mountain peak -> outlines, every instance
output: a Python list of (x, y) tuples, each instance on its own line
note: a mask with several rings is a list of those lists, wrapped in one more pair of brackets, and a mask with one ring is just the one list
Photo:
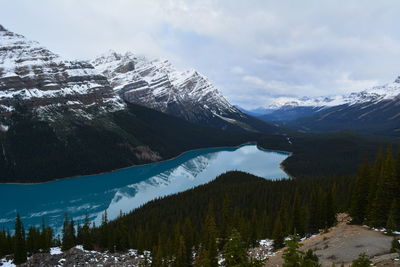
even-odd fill
[(88, 108), (95, 103), (100, 108), (117, 108), (122, 107), (119, 97), (114, 93), (110, 87), (106, 77), (101, 75), (94, 69), (92, 65), (84, 61), (72, 61), (66, 60), (42, 46), (38, 42), (27, 39), (23, 36), (7, 30), (2, 26), (0, 26), (0, 121), (9, 115), (14, 109), (19, 102), (15, 99), (23, 99), (25, 105), (44, 113), (51, 107), (53, 108), (62, 106), (67, 107), (79, 113), (82, 108)]
[(185, 71), (177, 71), (170, 61), (166, 59), (149, 59), (143, 56), (139, 56), (133, 53), (127, 52), (118, 59), (111, 56), (106, 56), (102, 55), (92, 61), (94, 67), (107, 77), (115, 91), (119, 93), (125, 101), (138, 104), (188, 120), (192, 122), (208, 124), (212, 119), (218, 127), (232, 123), (243, 125), (235, 120), (242, 120), (246, 116), (229, 103), (218, 90), (209, 80), (209, 79), (194, 69), (189, 69)]
[(394, 82), (395, 83), (400, 83), (400, 76), (398, 76)]

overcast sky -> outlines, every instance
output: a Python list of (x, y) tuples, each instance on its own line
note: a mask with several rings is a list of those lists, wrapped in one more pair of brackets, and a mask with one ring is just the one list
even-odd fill
[(9, 1), (1, 0), (0, 22), (4, 27), (38, 41), (60, 55), (72, 59), (90, 59), (110, 49), (120, 52), (129, 51), (152, 58), (157, 57), (167, 58), (179, 69), (194, 68), (208, 77), (232, 103), (248, 108), (267, 105), (271, 96), (310, 96), (340, 94), (364, 89), (393, 81), (400, 72), (400, 0), (348, 0), (344, 1), (334, 0), (292, 0), (260, 1), (208, 0), (189, 1), (173, 0), (18, 0)]

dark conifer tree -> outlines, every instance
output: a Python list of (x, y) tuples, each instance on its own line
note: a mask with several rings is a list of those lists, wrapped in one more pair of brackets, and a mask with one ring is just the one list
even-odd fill
[(291, 232), (291, 233), (296, 234), (300, 234), (298, 235), (303, 236), (305, 233), (305, 229), (304, 214), (302, 214), (302, 208), (301, 208), (299, 192), (296, 189), (296, 193), (295, 193), (293, 202), (292, 206), (293, 212), (292, 211), (293, 223), (293, 228)]
[(159, 240), (157, 245), (155, 245), (152, 251), (152, 261), (151, 266), (154, 267), (162, 267), (164, 266), (164, 262), (163, 260), (164, 254), (162, 250), (162, 244), (160, 240)]
[(280, 216), (277, 216), (275, 221), (272, 236), (274, 249), (277, 249), (275, 250), (282, 248), (284, 245), (284, 238), (285, 236), (283, 232), (281, 220)]
[(187, 262), (188, 258), (186, 254), (187, 252), (185, 241), (183, 236), (181, 234), (178, 238), (178, 243), (176, 247), (174, 266), (179, 267), (186, 267), (191, 265), (191, 262)]
[(227, 195), (225, 195), (224, 198), (222, 208), (221, 228), (220, 233), (222, 241), (221, 243), (224, 243), (227, 238), (228, 237), (232, 227), (232, 218), (233, 212), (231, 204), (231, 201)]
[(26, 262), (27, 258), (27, 254), (25, 242), (25, 233), (23, 225), (19, 215), (17, 212), (15, 225), (14, 244), (14, 263), (16, 264), (20, 264)]
[(230, 235), (228, 240), (224, 247), (223, 252), (224, 261), (224, 266), (228, 267), (241, 266), (245, 266), (248, 262), (247, 256), (247, 252), (243, 241), (241, 238), (240, 233), (235, 229), (233, 229), (231, 235)]
[(313, 252), (314, 251), (310, 249), (308, 250), (307, 250), (303, 257), (302, 262), (302, 267), (320, 267), (322, 266), (319, 262), (318, 256)]
[(308, 225), (308, 232), (311, 233), (316, 233), (320, 229), (319, 218), (319, 203), (320, 199), (318, 197), (318, 193), (314, 190), (311, 194), (311, 199), (309, 205), (309, 209), (310, 217)]
[(326, 227), (331, 227), (335, 224), (336, 220), (336, 211), (334, 206), (334, 202), (332, 192), (333, 191), (329, 190), (326, 196), (326, 202), (325, 200), (326, 206)]
[(42, 252), (50, 252), (50, 247), (52, 246), (53, 240), (53, 229), (50, 227), (46, 227), (44, 220), (43, 218), (42, 220), (40, 236), (41, 243), (40, 247)]
[(75, 234), (74, 223), (72, 219), (71, 218), (71, 222), (66, 214), (65, 216), (62, 233), (63, 234), (62, 239), (62, 247), (61, 245), (62, 251), (65, 251), (70, 249), (70, 248), (74, 247), (75, 243)]
[(38, 253), (43, 246), (43, 244), (41, 244), (40, 231), (35, 227), (30, 227), (28, 231), (26, 243), (28, 252), (33, 254), (34, 253)]
[(385, 159), (382, 167), (380, 180), (378, 182), (378, 186), (376, 194), (372, 208), (371, 220), (373, 226), (379, 227), (383, 227), (386, 225), (392, 202), (397, 196), (397, 192), (398, 188), (396, 171), (394, 163), (392, 149), (389, 147), (387, 150)]
[(6, 254), (7, 256), (7, 236), (5, 231), (3, 230), (1, 231), (0, 232), (0, 258), (3, 258)]
[(350, 213), (353, 219), (353, 223), (359, 224), (363, 223), (367, 215), (368, 203), (368, 197), (370, 189), (370, 179), (371, 171), (367, 157), (361, 166), (360, 166), (357, 177), (354, 184), (354, 189), (352, 193), (352, 199)]
[(368, 223), (371, 224), (373, 219), (372, 220), (374, 209), (374, 202), (376, 198), (376, 194), (380, 181), (382, 177), (382, 171), (384, 159), (384, 153), (382, 148), (380, 148), (375, 159), (375, 163), (371, 169), (370, 183), (369, 188), (367, 207), (367, 215)]
[(93, 241), (92, 236), (90, 232), (90, 221), (88, 215), (86, 215), (84, 221), (84, 223), (82, 227), (82, 244), (84, 249), (87, 250), (92, 250), (93, 248)]
[(302, 246), (299, 242), (299, 237), (296, 235), (292, 235), (288, 241), (286, 241), (286, 245), (287, 247), (284, 251), (282, 257), (284, 261), (283, 266), (284, 267), (298, 267), (302, 266), (302, 261), (304, 252), (303, 252), (298, 249)]
[(210, 264), (210, 267), (217, 267), (218, 265), (218, 258), (217, 260), (218, 253), (217, 238), (218, 236), (216, 223), (214, 217), (210, 215), (208, 215), (205, 222), (206, 232), (206, 238), (204, 243), (207, 254), (208, 260)]
[(194, 234), (194, 230), (192, 224), (192, 223), (189, 217), (186, 217), (184, 221), (182, 233), (185, 238), (185, 244), (186, 250), (185, 254), (186, 256), (186, 262), (190, 265), (193, 261), (193, 252), (192, 250), (194, 246), (195, 240)]

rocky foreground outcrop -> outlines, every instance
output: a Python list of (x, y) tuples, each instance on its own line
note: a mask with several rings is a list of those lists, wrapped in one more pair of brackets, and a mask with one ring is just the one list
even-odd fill
[[(306, 251), (310, 249), (314, 251), (323, 267), (340, 266), (350, 266), (353, 260), (357, 258), (361, 253), (365, 253), (371, 260), (375, 266), (400, 266), (400, 262), (397, 253), (390, 253), (391, 243), (393, 236), (385, 235), (383, 232), (370, 229), (366, 226), (354, 225), (349, 224), (350, 218), (345, 214), (339, 214), (338, 219), (339, 223), (328, 231), (314, 236), (301, 242), (302, 244), (301, 250)], [(283, 262), (282, 255), (284, 248), (273, 256), (266, 262), (265, 267), (271, 267), (282, 266)]]
[(34, 254), (25, 264), (19, 265), (22, 267), (43, 267), (66, 266), (75, 266), (77, 267), (82, 266), (89, 267), (93, 266), (100, 267), (102, 266), (107, 267), (115, 267), (119, 266), (132, 267), (137, 267), (142, 266), (146, 262), (144, 255), (138, 255), (136, 251), (132, 250), (126, 253), (109, 253), (105, 252), (103, 253), (95, 251), (87, 251), (78, 246), (65, 252), (53, 249), (52, 253), (42, 253)]

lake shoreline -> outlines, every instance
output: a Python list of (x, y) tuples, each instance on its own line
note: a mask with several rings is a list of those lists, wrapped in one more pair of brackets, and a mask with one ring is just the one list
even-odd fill
[[(103, 172), (96, 173), (84, 175), (78, 175), (60, 178), (50, 180), (41, 182), (36, 182), (32, 183), (32, 182), (25, 183), (21, 182), (11, 183), (0, 183), (0, 185), (22, 185), (20, 186), (29, 185), (37, 185), (51, 183), (65, 180), (70, 179), (79, 178), (83, 178), (98, 175), (113, 173), (118, 171), (127, 169), (135, 167), (146, 166), (151, 164), (155, 164), (174, 160), (179, 157), (183, 156), (184, 154), (196, 151), (207, 149), (212, 149), (235, 148), (239, 148), (243, 146), (250, 145), (254, 144), (259, 149), (263, 151), (275, 152), (287, 154), (289, 158), (293, 153), (288, 151), (277, 150), (267, 149), (262, 147), (258, 145), (257, 141), (249, 141), (235, 146), (222, 146), (210, 147), (198, 148), (185, 151), (181, 153), (176, 156), (162, 160), (143, 164), (136, 165), (132, 165), (125, 167)], [(280, 162), (280, 167), (288, 176), (288, 177), (292, 178), (285, 170)]]

